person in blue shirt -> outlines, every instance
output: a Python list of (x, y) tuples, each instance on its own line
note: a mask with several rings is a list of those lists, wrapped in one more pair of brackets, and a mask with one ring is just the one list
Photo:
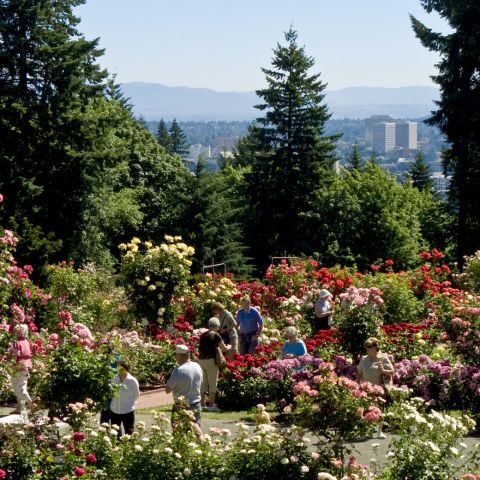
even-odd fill
[(251, 301), (249, 296), (245, 295), (241, 301), (242, 308), (239, 309), (236, 314), (236, 320), (239, 327), (240, 339), (240, 355), (250, 354), (254, 354), (256, 348), (258, 344), (258, 339), (261, 334), (263, 327), (263, 319), (259, 311), (255, 308), (251, 307)]
[(307, 349), (305, 343), (301, 340), (297, 338), (297, 331), (295, 327), (291, 326), (286, 328), (285, 333), (286, 341), (281, 351), (281, 355), (282, 359), (295, 358), (307, 354)]

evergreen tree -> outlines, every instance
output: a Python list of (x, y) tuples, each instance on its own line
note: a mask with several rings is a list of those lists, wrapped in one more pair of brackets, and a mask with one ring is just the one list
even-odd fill
[(170, 135), (169, 131), (163, 119), (161, 119), (158, 126), (157, 133), (157, 141), (168, 153), (172, 153), (172, 139)]
[(226, 264), (227, 271), (242, 275), (248, 275), (251, 271), (248, 258), (245, 254), (246, 248), (242, 242), (243, 230), (239, 220), (241, 207), (236, 202), (237, 195), (231, 191), (241, 181), (242, 175), (236, 176), (237, 171), (230, 166), (226, 166), (221, 172), (207, 171), (205, 159), (200, 154), (195, 171), (195, 175), (191, 176), (188, 186), (188, 193), (184, 199), (184, 217), (181, 222), (183, 235), (187, 243), (193, 245), (195, 249), (195, 254), (192, 267), (194, 272), (201, 272), (203, 266), (211, 263), (212, 259)]
[[(85, 1), (81, 0), (44, 1), (40, 0), (1, 0), (0, 5), (0, 119), (0, 190), (7, 199), (2, 210), (0, 221), (3, 225), (29, 225), (33, 228), (17, 232), (23, 237), (34, 230), (36, 239), (58, 238), (62, 240), (63, 250), (58, 253), (59, 258), (64, 257), (75, 232), (79, 229), (83, 199), (90, 191), (89, 181), (102, 166), (93, 164), (90, 158), (80, 153), (88, 147), (82, 134), (81, 114), (90, 101), (103, 94), (107, 73), (100, 68), (96, 60), (103, 52), (97, 48), (98, 40), (88, 41), (75, 29), (80, 20), (73, 13), (73, 9)], [(35, 246), (29, 245), (33, 259)]]
[(247, 238), (251, 241), (251, 250), (258, 266), (264, 267), (269, 261), (269, 257), (285, 251), (290, 254), (299, 253), (303, 239), (303, 214), (310, 210), (313, 195), (325, 175), (330, 174), (335, 159), (333, 154), (335, 137), (324, 135), (324, 127), (329, 115), (327, 106), (323, 104), (325, 84), (321, 82), (319, 74), (308, 74), (315, 60), (306, 55), (304, 48), (297, 45), (297, 32), (291, 28), (285, 35), (286, 45), (279, 45), (273, 50), (272, 69), (263, 69), (268, 84), (267, 88), (257, 91), (257, 95), (264, 101), (255, 107), (264, 113), (249, 130), (248, 138), (239, 144), (238, 164), (249, 165), (251, 171), (247, 173), (248, 197), (250, 207)]
[(415, 161), (413, 162), (409, 171), (409, 175), (411, 179), (413, 185), (420, 190), (433, 191), (433, 182), (431, 178), (431, 172), (429, 164), (425, 161), (425, 157), (423, 152), (419, 151), (415, 157)]
[(352, 170), (361, 170), (362, 166), (362, 156), (361, 156), (359, 148), (357, 144), (354, 144), (350, 155), (348, 164), (348, 168)]
[(416, 35), (425, 47), (440, 54), (441, 59), (437, 65), (439, 74), (431, 78), (440, 86), (441, 99), (436, 103), (438, 108), (428, 120), (431, 125), (437, 125), (445, 135), (451, 146), (444, 157), (445, 170), (452, 173), (449, 196), (454, 211), (458, 212), (457, 241), (457, 259), (461, 265), (464, 256), (480, 248), (480, 197), (477, 192), (480, 181), (480, 44), (480, 2), (476, 0), (421, 0), (422, 7), (429, 13), (434, 11), (447, 21), (452, 32), (444, 35), (434, 32), (412, 16), (411, 21)]
[(188, 152), (188, 145), (187, 138), (185, 134), (179, 125), (175, 118), (170, 128), (169, 132), (171, 140), (171, 147), (170, 152), (178, 155), (184, 157)]

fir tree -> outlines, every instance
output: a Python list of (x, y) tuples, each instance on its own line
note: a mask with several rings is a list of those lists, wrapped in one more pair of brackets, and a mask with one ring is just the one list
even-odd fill
[(308, 74), (315, 62), (297, 42), (297, 32), (291, 28), (285, 35), (286, 45), (279, 45), (273, 50), (272, 69), (263, 68), (268, 87), (256, 92), (263, 102), (255, 107), (264, 113), (250, 129), (248, 137), (239, 146), (239, 151), (243, 157), (238, 159), (238, 163), (250, 165), (251, 172), (247, 177), (249, 202), (251, 206), (248, 237), (253, 242), (251, 247), (258, 265), (263, 266), (269, 262), (269, 257), (281, 252), (298, 253), (304, 240), (302, 233), (303, 221), (302, 215), (310, 209), (313, 196), (324, 176), (330, 171), (335, 159), (333, 154), (335, 137), (323, 135), (325, 123), (330, 116), (327, 107), (323, 102), (326, 84), (322, 83), (319, 74)]
[(411, 21), (416, 35), (425, 47), (440, 54), (440, 61), (437, 65), (439, 73), (431, 78), (440, 86), (441, 97), (437, 104), (438, 108), (428, 120), (429, 124), (438, 126), (451, 145), (444, 158), (445, 171), (453, 173), (449, 195), (453, 211), (458, 212), (457, 241), (457, 259), (461, 265), (465, 254), (471, 253), (480, 248), (480, 197), (477, 192), (480, 181), (480, 85), (479, 81), (480, 69), (480, 2), (476, 0), (421, 0), (422, 7), (428, 12), (436, 11), (441, 17), (447, 21), (452, 32), (444, 35), (434, 32), (412, 16)]
[(361, 156), (359, 148), (357, 144), (354, 144), (350, 155), (348, 164), (348, 168), (352, 170), (361, 170), (362, 166), (362, 156)]
[(158, 126), (156, 138), (157, 138), (157, 142), (163, 147), (164, 147), (167, 152), (170, 153), (172, 152), (172, 139), (170, 135), (169, 131), (163, 119), (161, 119)]
[(171, 140), (171, 147), (170, 152), (181, 156), (185, 156), (188, 152), (188, 145), (187, 138), (185, 134), (179, 125), (175, 118), (170, 128), (169, 132)]
[(419, 151), (415, 156), (415, 160), (412, 164), (409, 173), (413, 186), (417, 187), (420, 190), (433, 191), (433, 182), (431, 178), (430, 179), (431, 173), (430, 167), (426, 161), (423, 152)]

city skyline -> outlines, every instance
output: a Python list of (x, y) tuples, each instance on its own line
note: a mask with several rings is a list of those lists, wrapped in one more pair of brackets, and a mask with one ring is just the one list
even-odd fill
[(86, 4), (77, 8), (76, 12), (82, 19), (78, 29), (89, 39), (100, 37), (100, 47), (107, 50), (99, 62), (122, 82), (147, 82), (175, 86), (201, 87), (221, 91), (250, 91), (264, 87), (264, 76), (260, 68), (269, 66), (273, 47), (283, 40), (283, 32), (293, 25), (299, 34), (299, 45), (305, 45), (307, 54), (315, 58), (314, 72), (321, 72), (321, 77), (331, 91), (351, 86), (392, 87), (433, 84), (429, 76), (435, 74), (436, 55), (426, 50), (415, 37), (407, 14), (411, 13), (435, 31), (448, 32), (448, 26), (437, 16), (425, 12), (417, 0), (359, 2), (355, 0), (303, 0), (300, 5), (292, 0), (265, 0), (259, 4), (249, 0), (228, 5), (218, 0), (201, 1), (185, 0), (170, 2), (163, 0), (142, 0), (133, 6), (126, 0), (89, 0)]

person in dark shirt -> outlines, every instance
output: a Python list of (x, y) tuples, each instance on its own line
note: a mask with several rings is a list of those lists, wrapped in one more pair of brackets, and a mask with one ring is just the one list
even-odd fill
[[(199, 363), (203, 372), (203, 379), (201, 387), (201, 404), (203, 409), (207, 411), (219, 411), (218, 407), (215, 403), (217, 384), (218, 379), (219, 367), (216, 363), (216, 350), (218, 346), (223, 352), (227, 352), (231, 347), (224, 344), (222, 339), (218, 332), (220, 328), (220, 322), (218, 318), (214, 317), (209, 319), (208, 326), (209, 330), (202, 334), (199, 341)], [(205, 406), (205, 401), (208, 390), (209, 408)]]

